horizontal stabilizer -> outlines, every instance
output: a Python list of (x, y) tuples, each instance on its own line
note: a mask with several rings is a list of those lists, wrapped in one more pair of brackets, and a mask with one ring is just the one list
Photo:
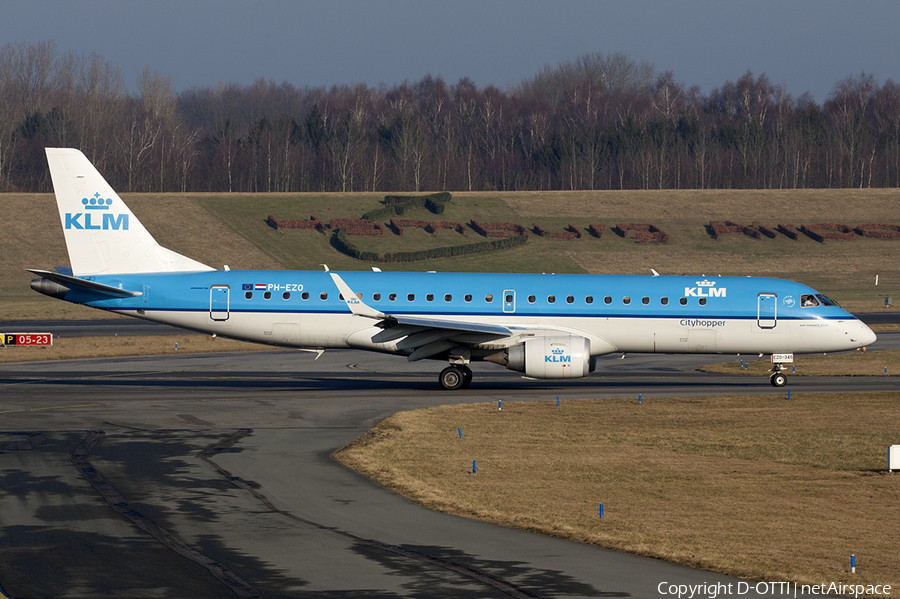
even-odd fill
[(144, 294), (142, 291), (132, 291), (103, 284), (75, 277), (49, 271), (34, 269), (26, 269), (30, 272), (48, 280), (52, 281), (69, 289), (78, 289), (82, 291), (94, 293), (118, 298), (129, 297), (138, 297)]

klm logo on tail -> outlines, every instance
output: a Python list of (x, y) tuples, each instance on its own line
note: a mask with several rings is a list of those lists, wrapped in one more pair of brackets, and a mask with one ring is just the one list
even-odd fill
[(115, 215), (108, 212), (99, 212), (109, 210), (113, 202), (112, 198), (101, 198), (99, 193), (95, 193), (93, 197), (81, 199), (85, 212), (65, 214), (65, 229), (86, 230), (129, 230), (129, 214), (124, 214)]

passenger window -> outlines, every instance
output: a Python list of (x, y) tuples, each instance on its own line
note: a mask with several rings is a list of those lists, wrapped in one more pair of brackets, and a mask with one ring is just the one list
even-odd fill
[(585, 301), (586, 304), (592, 304), (593, 302), (593, 297), (591, 296), (586, 296)]
[(815, 296), (811, 294), (805, 294), (801, 296), (801, 307), (817, 307), (820, 305), (819, 302)]
[(549, 297), (548, 295), (547, 301), (550, 305), (551, 304), (555, 303), (556, 300), (554, 295), (550, 295)]
[(649, 305), (650, 301), (649, 297), (646, 297), (646, 296), (642, 298), (642, 304), (645, 305)]
[(415, 299), (415, 295), (411, 293), (407, 295), (407, 299), (409, 302), (413, 302)]
[(512, 303), (513, 301), (513, 297), (515, 297), (511, 294), (507, 294), (505, 297), (505, 302), (508, 303)]
[(669, 301), (667, 297), (663, 297), (660, 299), (661, 305), (667, 306)]
[(465, 302), (467, 302), (467, 303), (472, 301), (472, 295), (470, 294), (466, 294), (464, 297)]
[(380, 301), (381, 299), (381, 294), (379, 293), (373, 293), (373, 297), (372, 295), (373, 301)]
[(245, 299), (249, 300), (252, 299), (253, 295), (253, 293), (252, 291), (249, 291), (245, 292)]
[(388, 297), (389, 299), (389, 301), (396, 301), (397, 295), (396, 293), (390, 293)]
[(682, 297), (681, 299), (680, 297), (680, 304), (683, 305), (687, 305), (688, 301), (686, 297)]
[(566, 301), (568, 304), (573, 304), (574, 302), (574, 296), (570, 296), (567, 296)]
[(432, 302), (434, 299), (434, 295), (430, 293), (426, 295), (426, 301), (428, 302)]
[(264, 299), (267, 300), (271, 299), (272, 295), (270, 291), (266, 291), (264, 294)]
[(282, 296), (284, 300), (289, 300), (291, 296), (290, 292), (284, 292)]
[(320, 299), (323, 300), (323, 301), (328, 299), (328, 294), (327, 292), (324, 292), (320, 293)]
[(485, 302), (488, 303), (492, 303), (493, 299), (493, 297), (491, 294), (487, 294), (485, 297)]
[(529, 295), (528, 298), (528, 302), (533, 304), (536, 300), (536, 297), (533, 295)]
[(450, 294), (445, 294), (444, 297), (444, 301), (446, 302), (450, 302), (452, 299), (452, 295)]
[(708, 298), (703, 297), (699, 298), (699, 305), (703, 306), (706, 305), (707, 301), (707, 299)]
[(604, 299), (604, 303), (608, 305), (612, 303), (612, 297), (610, 296), (606, 296)]
[(631, 303), (631, 299), (629, 296), (625, 296), (623, 299), (623, 304), (628, 305)]
[(304, 300), (308, 300), (309, 298), (309, 293), (304, 291), (304, 292), (301, 293), (301, 299)]

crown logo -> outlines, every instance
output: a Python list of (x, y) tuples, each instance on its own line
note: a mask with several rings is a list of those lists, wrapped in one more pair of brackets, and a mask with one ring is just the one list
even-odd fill
[(96, 192), (92, 198), (83, 198), (82, 203), (85, 207), (86, 210), (109, 210), (112, 203), (113, 202), (111, 198), (101, 198), (99, 192)]
[(696, 284), (701, 287), (712, 287), (716, 285), (715, 281), (704, 280), (702, 281), (696, 281)]
[(553, 349), (552, 348), (551, 353), (556, 355), (560, 355), (565, 353), (565, 351), (564, 349), (556, 348), (558, 349)]

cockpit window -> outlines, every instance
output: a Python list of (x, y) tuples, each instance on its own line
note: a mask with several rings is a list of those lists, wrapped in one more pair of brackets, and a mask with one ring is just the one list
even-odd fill
[(820, 302), (822, 306), (840, 306), (837, 302), (821, 294), (816, 294), (815, 298), (816, 296)]
[(812, 294), (805, 294), (801, 296), (801, 307), (816, 307), (820, 306), (820, 303), (816, 296)]

